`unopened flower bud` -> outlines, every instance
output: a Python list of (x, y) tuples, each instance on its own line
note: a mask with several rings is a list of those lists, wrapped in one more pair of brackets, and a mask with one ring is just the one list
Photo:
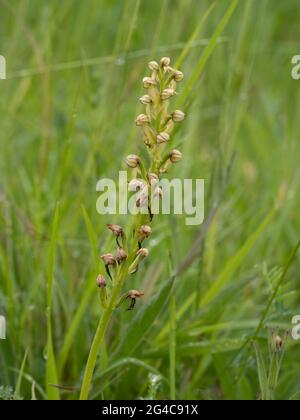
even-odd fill
[(161, 99), (163, 100), (167, 100), (176, 94), (176, 93), (174, 89), (167, 88), (169, 89), (164, 89), (161, 94)]
[(172, 116), (172, 120), (175, 122), (181, 122), (185, 119), (185, 115), (184, 112), (180, 111), (181, 110), (177, 110), (173, 112)]
[(110, 231), (111, 229), (111, 231), (114, 235), (118, 237), (123, 235), (123, 228), (121, 226), (113, 224), (108, 224), (107, 226)]
[(184, 79), (184, 75), (181, 71), (177, 70), (175, 70), (173, 75), (174, 79), (176, 82), (180, 82)]
[(170, 153), (169, 158), (172, 163), (177, 163), (181, 161), (183, 156), (181, 152), (177, 150), (172, 150)]
[(138, 167), (140, 163), (140, 158), (136, 155), (132, 155), (134, 154), (127, 156), (126, 161), (126, 165), (127, 163), (128, 167), (133, 168), (133, 169)]
[(105, 279), (104, 276), (100, 275), (97, 278), (96, 283), (99, 288), (105, 288), (107, 284)]
[(170, 139), (170, 135), (166, 132), (162, 132), (158, 134), (157, 138), (157, 142), (160, 144), (168, 142)]
[(144, 259), (148, 257), (149, 256), (149, 252), (148, 249), (144, 248), (142, 248), (137, 252), (137, 256), (141, 258), (139, 259)]
[(140, 114), (136, 119), (136, 124), (137, 126), (141, 126), (149, 123), (150, 122), (148, 116), (144, 114)]
[(114, 256), (112, 254), (108, 253), (109, 254), (105, 254), (101, 256), (101, 258), (107, 267), (108, 266), (114, 266), (116, 264), (116, 260)]
[(152, 71), (158, 71), (159, 69), (159, 64), (155, 61), (151, 61), (148, 65), (149, 69)]
[(139, 243), (143, 242), (146, 239), (151, 235), (152, 231), (151, 227), (146, 225), (142, 225), (144, 226), (141, 226), (138, 232), (139, 234)]
[(162, 66), (163, 68), (166, 67), (170, 66), (171, 60), (169, 57), (163, 57), (160, 61), (161, 68)]
[(145, 89), (147, 89), (151, 87), (156, 85), (156, 81), (153, 78), (149, 77), (145, 77), (143, 80), (143, 85)]
[(117, 257), (116, 258), (118, 263), (122, 263), (122, 262), (126, 261), (126, 260), (128, 256), (124, 249), (122, 248), (118, 248), (117, 255)]
[(153, 102), (152, 101), (152, 100), (150, 96), (149, 95), (145, 95), (143, 96), (139, 99), (142, 104), (144, 105), (148, 105)]

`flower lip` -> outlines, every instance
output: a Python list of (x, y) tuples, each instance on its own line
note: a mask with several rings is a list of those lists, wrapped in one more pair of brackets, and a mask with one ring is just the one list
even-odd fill
[(139, 237), (140, 241), (141, 241), (148, 238), (151, 235), (152, 231), (151, 227), (147, 225), (144, 225), (140, 227), (139, 232)]
[(130, 290), (128, 293), (128, 297), (132, 299), (134, 299), (139, 298), (144, 296), (144, 293), (142, 292), (140, 292), (136, 290)]

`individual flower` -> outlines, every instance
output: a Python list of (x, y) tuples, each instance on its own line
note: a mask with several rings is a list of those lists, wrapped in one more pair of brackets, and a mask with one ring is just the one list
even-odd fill
[(185, 118), (185, 116), (184, 112), (180, 111), (181, 110), (177, 110), (172, 113), (172, 118), (173, 122), (177, 122), (175, 123), (182, 122)]
[(180, 151), (176, 150), (172, 150), (169, 155), (169, 158), (172, 163), (177, 163), (181, 161), (182, 159), (182, 153)]
[(128, 156), (127, 155), (126, 162), (127, 166), (133, 169), (137, 168), (140, 165), (141, 161), (139, 157), (139, 156), (132, 154)]
[(170, 135), (166, 132), (162, 132), (157, 135), (157, 143), (160, 144), (167, 143), (170, 139)]

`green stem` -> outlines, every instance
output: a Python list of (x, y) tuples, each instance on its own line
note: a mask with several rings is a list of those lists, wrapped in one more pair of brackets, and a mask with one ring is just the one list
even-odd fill
[(80, 395), (80, 400), (87, 400), (89, 395), (90, 388), (93, 375), (95, 368), (100, 347), (104, 339), (106, 331), (110, 321), (117, 302), (117, 300), (122, 289), (125, 277), (124, 273), (126, 273), (125, 269), (124, 271), (120, 273), (120, 277), (115, 286), (112, 293), (108, 307), (104, 311), (100, 319), (96, 333), (92, 344), (87, 362)]

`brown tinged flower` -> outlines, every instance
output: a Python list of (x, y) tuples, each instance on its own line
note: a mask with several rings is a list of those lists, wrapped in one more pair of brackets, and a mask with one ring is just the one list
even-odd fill
[(171, 63), (171, 59), (168, 57), (164, 57), (160, 60), (160, 64), (162, 68), (169, 67)]
[(105, 265), (106, 271), (110, 279), (113, 280), (110, 272), (109, 267), (111, 267), (115, 266), (117, 262), (115, 258), (112, 254), (109, 253), (102, 256), (101, 257)]
[(114, 254), (109, 253), (107, 254), (105, 254), (100, 257), (103, 261), (106, 266), (114, 266), (116, 264), (116, 260), (114, 256), (112, 255)]
[(164, 89), (161, 94), (161, 99), (164, 101), (169, 99), (175, 95), (176, 93), (174, 89), (168, 88), (166, 89)]
[(176, 82), (180, 82), (184, 79), (184, 75), (181, 71), (177, 70), (175, 70), (173, 76), (173, 77), (175, 81)]
[(148, 105), (152, 103), (152, 99), (151, 99), (150, 95), (146, 95), (142, 96), (139, 100), (143, 105)]
[(117, 256), (116, 259), (119, 264), (120, 264), (125, 261), (126, 261), (128, 256), (124, 249), (120, 247), (119, 247), (117, 252)]
[(170, 135), (166, 132), (162, 132), (157, 135), (157, 143), (160, 144), (167, 143), (170, 139)]
[(129, 311), (134, 309), (136, 303), (136, 299), (144, 296), (144, 293), (136, 290), (130, 290), (128, 293), (126, 298), (130, 299), (131, 300), (129, 308), (127, 310)]
[(173, 122), (179, 123), (180, 122), (184, 121), (185, 117), (185, 116), (184, 112), (180, 111), (181, 110), (177, 110), (172, 113), (172, 118)]
[(149, 89), (151, 87), (156, 86), (157, 83), (153, 78), (149, 77), (144, 77), (143, 82), (143, 86), (145, 89)]
[(111, 231), (114, 235), (114, 236), (118, 237), (123, 235), (123, 228), (121, 226), (114, 224), (108, 224), (107, 226), (110, 231), (111, 229)]
[(133, 169), (137, 168), (140, 165), (141, 161), (139, 156), (132, 154), (128, 156), (127, 155), (126, 162), (127, 166)]
[(159, 71), (159, 65), (156, 61), (152, 61), (150, 62), (149, 62), (148, 66), (150, 70), (154, 72), (155, 71)]
[(147, 115), (143, 114), (141, 114), (136, 118), (136, 122), (135, 120), (137, 126), (142, 126), (146, 124), (149, 124), (150, 121)]
[(105, 277), (103, 275), (99, 275), (96, 280), (96, 283), (99, 288), (105, 288), (107, 284), (106, 281)]
[(181, 155), (183, 154), (179, 151), (174, 149), (170, 152), (169, 157), (170, 161), (175, 164), (176, 163), (180, 162), (181, 161), (183, 156)]
[(142, 260), (148, 257), (149, 255), (149, 250), (145, 248), (142, 248), (138, 250), (137, 255), (140, 259), (141, 260)]
[(147, 225), (144, 225), (140, 227), (138, 231), (139, 235), (139, 240), (138, 238), (139, 244), (140, 244), (152, 234), (152, 231), (151, 227)]

